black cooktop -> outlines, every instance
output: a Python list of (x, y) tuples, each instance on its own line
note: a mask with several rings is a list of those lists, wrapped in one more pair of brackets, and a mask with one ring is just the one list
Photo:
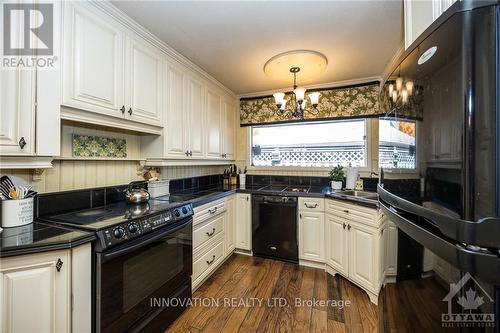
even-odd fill
[(124, 201), (110, 204), (103, 206), (68, 212), (51, 216), (44, 216), (43, 220), (64, 224), (83, 229), (92, 230), (98, 230), (135, 219), (153, 215), (157, 213), (163, 212), (181, 205), (167, 201), (151, 200), (149, 202), (141, 204), (128, 204)]

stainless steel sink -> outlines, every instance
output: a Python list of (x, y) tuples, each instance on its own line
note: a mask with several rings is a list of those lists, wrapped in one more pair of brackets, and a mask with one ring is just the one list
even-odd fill
[(361, 198), (376, 200), (378, 199), (378, 194), (373, 192), (362, 191), (348, 190), (344, 190), (342, 191), (338, 191), (334, 193), (341, 195), (350, 196)]

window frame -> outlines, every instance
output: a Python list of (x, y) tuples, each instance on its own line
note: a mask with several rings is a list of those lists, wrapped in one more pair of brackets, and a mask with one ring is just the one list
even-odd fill
[(379, 149), (380, 129), (380, 120), (390, 120), (407, 121), (411, 121), (415, 122), (415, 167), (411, 169), (409, 168), (384, 168), (384, 173), (403, 174), (418, 174), (420, 169), (419, 166), (419, 160), (421, 152), (420, 153), (419, 134), (419, 128), (420, 126), (418, 121), (413, 119), (397, 119), (394, 117), (379, 117), (378, 120), (378, 125), (377, 150), (377, 159), (379, 171), (381, 167), (380, 164), (380, 153)]
[[(330, 171), (333, 167), (311, 167), (289, 166), (256, 166), (252, 165), (253, 162), (252, 155), (253, 137), (252, 132), (253, 126), (248, 126), (247, 137), (247, 153), (246, 160), (247, 169), (253, 171), (272, 171), (295, 172), (303, 172), (303, 171), (324, 173), (326, 171)], [(372, 122), (375, 118), (356, 118), (355, 120), (363, 120), (365, 128), (365, 147), (366, 165), (363, 167), (358, 167), (359, 172), (372, 172), (372, 155), (373, 149), (372, 145), (374, 144), (372, 138)], [(337, 120), (329, 120), (307, 121), (310, 123), (320, 123), (342, 121), (349, 121), (349, 119), (341, 119)], [(377, 136), (376, 144), (378, 148), (378, 137)], [(286, 125), (287, 123), (282, 124)]]

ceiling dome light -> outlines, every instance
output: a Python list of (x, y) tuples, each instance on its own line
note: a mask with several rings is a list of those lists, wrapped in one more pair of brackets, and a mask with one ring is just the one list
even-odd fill
[(437, 46), (433, 46), (427, 50), (419, 57), (418, 62), (417, 60), (418, 65), (421, 65), (428, 61), (436, 52), (437, 50)]

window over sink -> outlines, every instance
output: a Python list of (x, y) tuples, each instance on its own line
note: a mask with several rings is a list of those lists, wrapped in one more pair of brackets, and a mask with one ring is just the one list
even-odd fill
[(253, 166), (314, 167), (332, 167), (339, 164), (346, 166), (350, 164), (354, 167), (367, 167), (367, 123), (365, 119), (355, 119), (351, 120), (343, 120), (297, 123), (292, 123), (258, 126), (253, 126), (251, 132), (251, 158)]
[(417, 128), (415, 120), (396, 120), (392, 118), (379, 118), (379, 167), (387, 169), (416, 169), (416, 162), (417, 158), (416, 153), (416, 142)]

